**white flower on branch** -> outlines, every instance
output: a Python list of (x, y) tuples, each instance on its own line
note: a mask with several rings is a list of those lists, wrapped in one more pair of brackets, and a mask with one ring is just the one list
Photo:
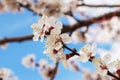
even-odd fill
[(30, 55), (25, 56), (27, 57), (23, 57), (22, 62), (22, 63), (26, 68), (35, 67), (35, 58), (34, 54), (30, 54)]
[(87, 62), (91, 57), (95, 55), (95, 50), (94, 49), (96, 48), (96, 44), (92, 44), (92, 45), (87, 44), (82, 48), (81, 48), (79, 52), (80, 54), (79, 60), (83, 62)]
[(39, 14), (39, 13), (43, 15), (51, 16), (58, 17), (62, 15), (64, 15), (64, 13), (66, 13), (70, 11), (73, 12), (71, 11), (75, 11), (76, 8), (78, 3), (78, 0), (67, 0), (69, 1), (63, 0), (38, 0), (38, 3), (35, 3), (35, 5), (32, 5), (32, 9)]
[(61, 33), (62, 25), (63, 24), (59, 22), (53, 17), (49, 17), (48, 19), (48, 17), (44, 15), (45, 16), (41, 16), (43, 17), (38, 21), (38, 23), (32, 25), (34, 37), (33, 38), (34, 41), (38, 41), (39, 36), (40, 38), (40, 40), (43, 41), (45, 36), (51, 33), (52, 30), (55, 30), (53, 32), (57, 31), (55, 32), (59, 34)]
[(111, 60), (111, 55), (109, 53), (105, 54), (104, 52), (105, 56), (104, 54), (103, 59), (99, 58), (93, 58), (92, 63), (96, 66), (98, 67), (102, 65), (106, 65), (107, 66)]
[(107, 69), (102, 69), (99, 67), (92, 73), (94, 74), (98, 74), (103, 77), (105, 77), (107, 74)]
[(39, 72), (43, 77), (43, 78), (47, 79), (51, 78), (52, 75), (54, 71), (55, 65), (51, 64), (47, 64), (49, 63), (44, 59), (42, 59), (39, 61), (39, 65), (40, 67)]
[(10, 69), (4, 68), (0, 68), (0, 79), (5, 80), (19, 80), (17, 78)]
[(81, 33), (79, 29), (78, 29), (74, 31), (71, 36), (73, 41), (73, 43), (79, 43), (85, 41), (85, 37), (83, 36), (82, 31)]
[(37, 41), (40, 36), (41, 41), (45, 40), (44, 39), (45, 36), (47, 39), (45, 45), (46, 43), (46, 49), (43, 53), (47, 54), (47, 56), (49, 56), (54, 62), (58, 62), (58, 61), (62, 62), (65, 67), (67, 68), (67, 63), (66, 56), (63, 51), (63, 44), (67, 44), (72, 42), (71, 37), (67, 34), (66, 33), (62, 34), (61, 35), (62, 23), (57, 21), (54, 17), (49, 17), (49, 18), (46, 16), (42, 16), (42, 18), (37, 22), (39, 23), (35, 24), (32, 25), (34, 37), (32, 38)]
[(111, 59), (111, 55), (108, 53), (105, 55), (104, 55), (103, 59), (99, 58), (93, 58), (92, 62), (96, 67), (97, 65), (97, 69), (95, 70), (95, 74), (99, 74), (100, 76), (105, 77), (107, 74), (107, 72), (109, 68), (108, 66), (112, 66), (110, 65), (109, 64), (109, 63)]
[[(67, 60), (66, 57), (65, 52), (64, 54), (62, 47), (61, 49), (57, 51), (57, 50), (54, 49), (53, 51), (50, 50), (49, 52), (45, 51), (45, 52), (47, 55), (47, 56), (51, 58), (55, 63), (59, 61), (60, 62), (62, 62), (65, 68), (68, 68)], [(51, 52), (51, 53), (50, 54), (50, 52)]]
[(66, 56), (63, 51), (63, 44), (61, 43), (69, 44), (67, 43), (71, 43), (71, 38), (67, 35), (69, 34), (60, 34), (62, 35), (57, 34), (53, 33), (55, 34), (49, 34), (51, 35), (47, 36), (46, 45), (47, 49), (43, 52), (45, 53), (51, 58), (52, 58), (53, 61), (58, 62), (56, 61), (61, 61), (66, 68), (67, 68), (67, 64), (66, 66), (67, 63), (66, 60)]

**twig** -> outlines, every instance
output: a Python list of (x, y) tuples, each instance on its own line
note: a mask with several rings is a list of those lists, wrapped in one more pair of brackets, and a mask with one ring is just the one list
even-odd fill
[(58, 69), (59, 63), (60, 62), (57, 62), (52, 74), (52, 76), (50, 80), (54, 80), (56, 74)]
[(112, 8), (115, 7), (120, 7), (120, 5), (115, 4), (117, 5), (113, 4), (113, 5), (106, 4), (106, 5), (99, 4), (101, 5), (88, 4), (83, 3), (81, 4), (76, 5), (79, 6), (77, 7), (83, 6), (95, 8), (102, 7)]
[(107, 71), (107, 74), (112, 77), (113, 77), (118, 80), (120, 80), (120, 78), (113, 74), (109, 71)]
[(63, 47), (72, 52), (71, 54), (78, 55), (79, 57), (79, 53), (76, 52), (76, 50), (70, 48), (63, 44)]
[(34, 35), (30, 35), (26, 36), (18, 37), (8, 38), (0, 39), (0, 44), (4, 44), (10, 42), (20, 42), (28, 40), (32, 40), (33, 36)]

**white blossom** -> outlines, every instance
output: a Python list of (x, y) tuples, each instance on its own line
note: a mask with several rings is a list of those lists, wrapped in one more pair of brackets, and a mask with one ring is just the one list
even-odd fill
[(68, 44), (72, 42), (71, 37), (66, 33), (62, 34), (60, 36), (62, 39), (63, 43)]
[(17, 78), (10, 69), (6, 68), (0, 68), (0, 78), (2, 78), (2, 80), (19, 80)]
[(39, 36), (40, 38), (40, 40), (43, 41), (45, 36), (49, 34), (51, 34), (55, 32), (59, 34), (61, 33), (62, 25), (62, 23), (58, 22), (54, 17), (50, 17), (48, 18), (47, 16), (43, 15), (38, 22), (38, 23), (32, 25), (34, 37), (32, 38), (36, 41), (38, 41)]
[(103, 64), (101, 59), (99, 58), (93, 58), (92, 63), (96, 66), (98, 67), (102, 65)]
[(22, 58), (22, 64), (27, 68), (34, 67), (35, 65), (35, 58), (34, 54), (29, 54), (31, 55), (28, 55)]
[(39, 73), (42, 75), (44, 79), (47, 79), (51, 78), (53, 71), (55, 67), (54, 65), (50, 64), (45, 64), (47, 65), (42, 65), (40, 69), (39, 68)]
[(107, 69), (101, 69), (99, 66), (94, 72), (94, 74), (98, 74), (104, 77), (107, 75)]
[(79, 56), (80, 61), (85, 62), (89, 60), (89, 58), (95, 55), (95, 50), (94, 50), (96, 46), (96, 44), (92, 44), (92, 45), (87, 44), (82, 48), (81, 48), (79, 52), (80, 56), (80, 58)]
[(42, 59), (38, 62), (39, 66), (44, 66), (48, 64), (48, 63), (46, 59)]
[(71, 36), (73, 41), (73, 43), (77, 43), (85, 41), (85, 39), (79, 29), (78, 29), (74, 31)]

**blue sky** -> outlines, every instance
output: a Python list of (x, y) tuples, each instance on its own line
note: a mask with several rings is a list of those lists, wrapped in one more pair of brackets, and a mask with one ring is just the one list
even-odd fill
[[(35, 53), (37, 60), (39, 60), (43, 58), (47, 58), (46, 59), (48, 58), (43, 54), (42, 53), (45, 48), (44, 49), (44, 44), (39, 42), (34, 42), (31, 40), (32, 41), (27, 41), (20, 43), (9, 43), (7, 48), (8, 49), (4, 50), (0, 48), (0, 68), (5, 67), (13, 70), (13, 71), (18, 78), (20, 80), (43, 80), (43, 79), (39, 74), (36, 68), (35, 70), (30, 69), (26, 69), (21, 63), (21, 61), (22, 57), (26, 56), (26, 55), (31, 53)], [(38, 16), (26, 10), (24, 12), (18, 13), (19, 12), (15, 13), (9, 12), (0, 14), (0, 38), (10, 37), (21, 36), (25, 35), (32, 34), (31, 24), (36, 22), (39, 18)], [(69, 70), (65, 70), (64, 68), (60, 63), (60, 70), (55, 80), (82, 80), (80, 73), (77, 73), (73, 71)], [(75, 47), (79, 50), (81, 46), (82, 45), (83, 47), (83, 44), (79, 44), (77, 45), (68, 45), (74, 48)], [(81, 65), (87, 67), (94, 69), (94, 67), (90, 67), (91, 65), (91, 63), (87, 62), (89, 63), (83, 64)], [(64, 22), (65, 19), (60, 19)], [(103, 47), (102, 45), (99, 46)], [(67, 23), (68, 22), (64, 23), (67, 24)]]

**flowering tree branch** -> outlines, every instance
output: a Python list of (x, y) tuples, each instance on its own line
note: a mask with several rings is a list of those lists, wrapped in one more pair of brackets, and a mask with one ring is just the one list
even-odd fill
[[(114, 16), (118, 16), (119, 18), (120, 14), (120, 11), (114, 11), (116, 12), (111, 12), (98, 17), (94, 17), (94, 18), (82, 21), (80, 21), (73, 25), (69, 26), (64, 26), (62, 30), (62, 33), (68, 32), (72, 32), (78, 28), (82, 27), (83, 26), (88, 26), (95, 23), (103, 20), (104, 17), (107, 21), (108, 20), (110, 19)], [(28, 36), (17, 37), (9, 38), (5, 38), (0, 40), (0, 44), (2, 44), (10, 42), (20, 42), (28, 40), (32, 40), (33, 35), (26, 35)]]
[(88, 26), (97, 22), (102, 21), (104, 20), (102, 19), (109, 20), (114, 16), (118, 16), (119, 18), (120, 14), (120, 11), (114, 11), (116, 12), (111, 12), (98, 17), (96, 17), (86, 20), (77, 22), (76, 24), (69, 26), (65, 26), (62, 31), (63, 33), (68, 32), (72, 32), (78, 28), (79, 28), (83, 26)]
[[(64, 47), (65, 48), (70, 51), (73, 52), (69, 54), (72, 55), (71, 57), (75, 55), (79, 56), (81, 55), (77, 53), (67, 46), (65, 44)], [(118, 80), (120, 80), (120, 78), (113, 74), (108, 70), (107, 72), (107, 76), (108, 75)], [(89, 61), (92, 62), (92, 60), (96, 57), (93, 56), (89, 58)], [(70, 58), (70, 57), (69, 56), (69, 58)]]

